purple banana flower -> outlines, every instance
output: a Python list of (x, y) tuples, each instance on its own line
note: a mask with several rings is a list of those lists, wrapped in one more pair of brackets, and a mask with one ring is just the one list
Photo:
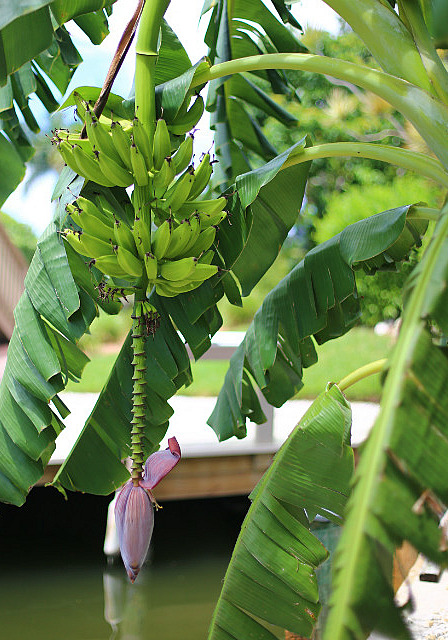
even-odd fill
[(172, 469), (180, 461), (181, 452), (177, 439), (173, 437), (168, 440), (168, 449), (153, 453), (146, 461), (142, 478), (136, 487), (130, 479), (122, 488), (117, 499), (115, 509), (115, 516), (120, 548), (123, 561), (130, 580), (134, 582), (146, 558), (152, 534), (154, 522), (153, 505), (156, 502), (152, 494), (152, 490)]

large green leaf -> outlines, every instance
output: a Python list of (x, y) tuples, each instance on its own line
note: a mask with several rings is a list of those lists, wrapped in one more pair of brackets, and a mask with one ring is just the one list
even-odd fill
[[(239, 173), (247, 172), (251, 167), (245, 151), (251, 150), (267, 161), (276, 155), (276, 150), (263, 134), (257, 119), (272, 116), (288, 127), (295, 125), (297, 120), (269, 96), (270, 92), (293, 95), (296, 84), (295, 74), (281, 71), (269, 70), (235, 76), (211, 82), (206, 106), (211, 113), (211, 127), (215, 132), (215, 148), (220, 162), (215, 182), (221, 185), (230, 184)], [(306, 50), (287, 27), (280, 22), (261, 0), (238, 0), (230, 3), (224, 0), (214, 3), (205, 40), (210, 49), (209, 56), (213, 64), (262, 53), (301, 52)], [(292, 25), (298, 25), (284, 4), (283, 0), (279, 0), (275, 6), (281, 17)]]
[(448, 559), (446, 536), (438, 526), (448, 500), (448, 473), (445, 461), (448, 454), (448, 401), (446, 391), (448, 380), (448, 361), (445, 347), (441, 347), (437, 335), (448, 330), (446, 311), (448, 302), (446, 282), (448, 278), (448, 207), (445, 207), (425, 255), (412, 275), (410, 282), (412, 289), (406, 303), (399, 337), (389, 362), (389, 370), (384, 384), (380, 412), (367, 443), (363, 448), (354, 482), (354, 491), (349, 504), (346, 524), (335, 559), (336, 570), (330, 612), (324, 637), (333, 640), (366, 637), (372, 628), (399, 639), (411, 637), (404, 627), (400, 612), (394, 605), (391, 568), (394, 549), (406, 540), (433, 561), (446, 566)]
[(246, 333), (245, 337), (230, 361), (230, 366), (209, 423), (222, 441), (233, 436), (242, 437), (246, 435), (246, 418), (254, 419), (253, 413), (258, 411), (258, 401), (255, 393), (247, 394), (244, 389), (255, 381), (271, 405), (280, 406), (302, 387), (303, 369), (318, 361), (312, 337), (320, 344), (344, 334), (355, 324), (361, 312), (357, 295), (354, 269), (363, 268), (370, 274), (381, 268), (390, 269), (395, 263), (407, 257), (412, 247), (420, 245), (420, 236), (426, 231), (427, 222), (406, 219), (412, 207), (405, 206), (378, 214), (349, 226), (341, 233), (310, 251), (305, 257), (267, 296)]
[(222, 591), (210, 625), (208, 640), (226, 640), (231, 637), (237, 640), (273, 640), (285, 629), (309, 638), (320, 610), (319, 597), (315, 569), (328, 557), (328, 552), (309, 530), (310, 523), (317, 513), (340, 524), (349, 492), (349, 484), (353, 470), (353, 454), (350, 444), (351, 411), (348, 403), (336, 385), (329, 385), (326, 391), (316, 399), (276, 455), (272, 464), (251, 495), (252, 504), (244, 521), (225, 576)]

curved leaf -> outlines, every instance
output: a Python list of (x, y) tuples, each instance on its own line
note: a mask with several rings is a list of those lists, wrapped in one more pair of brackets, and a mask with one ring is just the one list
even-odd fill
[[(354, 491), (349, 504), (346, 524), (335, 559), (336, 573), (325, 637), (334, 640), (366, 636), (372, 628), (395, 637), (410, 637), (404, 626), (399, 610), (394, 606), (391, 572), (393, 551), (405, 539), (434, 562), (444, 565), (448, 562), (446, 535), (438, 526), (448, 500), (448, 475), (445, 460), (448, 453), (448, 401), (446, 391), (448, 380), (448, 362), (445, 348), (439, 346), (434, 334), (434, 329), (446, 332), (448, 325), (446, 320), (448, 264), (448, 207), (445, 208), (426, 252), (411, 278), (413, 289), (405, 307), (401, 331), (389, 363), (389, 369), (384, 385), (380, 412), (367, 443), (363, 449), (354, 483)], [(363, 567), (362, 575), (369, 575), (368, 582), (361, 578), (359, 567)], [(371, 599), (372, 592), (381, 594), (381, 598)]]
[(350, 446), (351, 411), (348, 403), (336, 385), (328, 385), (327, 390), (316, 399), (276, 455), (272, 464), (251, 495), (252, 504), (244, 521), (227, 570), (221, 594), (211, 622), (208, 640), (233, 638), (237, 640), (273, 640), (279, 630), (265, 627), (264, 622), (309, 638), (320, 609), (315, 569), (328, 557), (328, 552), (309, 530), (310, 523), (317, 513), (339, 524), (349, 492), (349, 484), (353, 469), (353, 452)]
[(361, 312), (356, 289), (354, 269), (363, 267), (369, 274), (406, 258), (413, 246), (420, 246), (420, 237), (426, 230), (427, 222), (406, 219), (411, 206), (405, 206), (378, 214), (349, 226), (341, 233), (310, 251), (305, 257), (267, 296), (249, 328), (244, 339), (233, 356), (214, 410), (208, 421), (221, 440), (234, 436), (246, 437), (245, 421), (258, 406), (246, 403), (243, 394), (243, 381), (249, 385), (252, 377), (272, 406), (280, 406), (302, 387), (303, 369), (318, 361), (312, 338), (321, 343), (344, 334), (355, 324)]
[[(211, 82), (206, 107), (211, 113), (211, 127), (215, 132), (215, 149), (220, 162), (215, 180), (216, 184), (225, 185), (233, 181), (238, 174), (248, 171), (251, 167), (245, 150), (251, 150), (267, 161), (276, 155), (276, 150), (264, 136), (254, 115), (254, 110), (263, 117), (272, 116), (288, 127), (296, 124), (296, 119), (270, 97), (269, 92), (289, 94), (294, 97), (295, 83), (295, 74), (286, 72), (269, 70), (231, 77)], [(230, 3), (224, 0), (214, 3), (206, 36), (206, 42), (210, 48), (209, 56), (213, 64), (243, 57), (265, 53), (290, 52), (302, 52), (306, 50), (287, 27), (280, 22), (261, 0), (237, 0)], [(274, 6), (282, 19), (294, 26), (298, 26), (283, 1), (279, 0)]]

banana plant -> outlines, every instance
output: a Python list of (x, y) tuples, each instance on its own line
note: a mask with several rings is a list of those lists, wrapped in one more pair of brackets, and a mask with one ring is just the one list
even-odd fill
[[(108, 494), (126, 482), (150, 512), (143, 461), (158, 449), (172, 414), (169, 398), (193, 381), (185, 342), (197, 359), (206, 352), (222, 322), (216, 303), (224, 296), (238, 306), (273, 263), (300, 210), (310, 165), (315, 158), (356, 156), (384, 162), (424, 175), (445, 189), (448, 185), (448, 74), (436, 48), (434, 21), (438, 6), (418, 0), (359, 0), (326, 0), (362, 38), (379, 65), (377, 69), (307, 52), (300, 42), (299, 26), (283, 0), (275, 0), (272, 11), (260, 0), (206, 2), (202, 13), (211, 16), (206, 38), (211, 55), (194, 65), (163, 18), (170, 0), (141, 0), (121, 42), (104, 88), (80, 87), (64, 103), (76, 105), (82, 128), (56, 132), (53, 140), (66, 164), (53, 194), (58, 203), (55, 219), (39, 241), (15, 315), (16, 324), (0, 389), (0, 499), (19, 506), (42, 474), (68, 411), (59, 395), (69, 379), (79, 379), (87, 360), (77, 344), (101, 309), (118, 314), (124, 297), (134, 296), (133, 324), (94, 408), (54, 483), (59, 489)], [(396, 268), (430, 234), (423, 256), (409, 278), (399, 339), (387, 363), (373, 363), (328, 387), (276, 456), (274, 464), (252, 494), (252, 503), (238, 540), (209, 630), (209, 638), (274, 638), (270, 625), (309, 636), (321, 610), (314, 571), (327, 554), (308, 531), (316, 513), (345, 525), (334, 560), (335, 576), (324, 638), (366, 638), (373, 628), (403, 639), (409, 635), (392, 597), (391, 566), (394, 549), (405, 539), (438, 563), (446, 563), (446, 537), (438, 525), (448, 499), (443, 453), (446, 449), (448, 408), (443, 391), (448, 377), (446, 353), (448, 252), (448, 208), (430, 209), (423, 203), (407, 203), (354, 224), (310, 252), (265, 299), (233, 358), (210, 423), (220, 439), (246, 436), (246, 420), (264, 422), (256, 386), (271, 404), (279, 407), (302, 387), (303, 370), (317, 362), (319, 344), (347, 333), (361, 315), (355, 272)], [(351, 142), (314, 146), (307, 136), (280, 155), (259, 126), (264, 117), (273, 117), (290, 127), (295, 121), (271, 94), (297, 95), (303, 71), (333, 76), (385, 99), (413, 125), (428, 146), (428, 154), (382, 145)], [(342, 391), (350, 384), (381, 369), (385, 372), (380, 414), (362, 454), (358, 470), (352, 475), (349, 437), (350, 410)], [(110, 91), (113, 78), (138, 23), (135, 93), (126, 100)], [(216, 164), (207, 153), (194, 167), (194, 129), (204, 110), (204, 87), (216, 137)], [(138, 515), (134, 519), (118, 514), (123, 538), (134, 541), (144, 524), (123, 532)], [(54, 1), (50, 11), (61, 9), (59, 24), (73, 15)], [(30, 49), (19, 66), (41, 53)], [(214, 197), (208, 188), (217, 163)], [(36, 12), (48, 12), (48, 3), (35, 3)], [(126, 548), (125, 558), (140, 557), (134, 549)], [(82, 10), (102, 9), (86, 1)], [(130, 473), (122, 460), (132, 458)], [(5, 74), (21, 70), (6, 66)]]

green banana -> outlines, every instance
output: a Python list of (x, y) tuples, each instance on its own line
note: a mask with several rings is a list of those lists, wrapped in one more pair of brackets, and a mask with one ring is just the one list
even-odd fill
[(199, 282), (183, 281), (181, 284), (173, 282), (166, 281), (159, 279), (156, 283), (156, 292), (160, 295), (166, 297), (174, 297), (182, 293), (189, 292), (199, 287), (203, 282)]
[(70, 213), (73, 220), (77, 225), (81, 227), (83, 231), (105, 242), (109, 243), (113, 241), (114, 234), (112, 228), (104, 223), (99, 217), (89, 214), (84, 210), (75, 208), (76, 210)]
[(209, 250), (204, 253), (198, 258), (198, 262), (202, 264), (211, 264), (212, 261), (214, 257), (215, 253), (213, 250)]
[(211, 226), (216, 226), (220, 224), (227, 216), (227, 212), (223, 211), (213, 214), (203, 213), (205, 212), (200, 212), (197, 214), (199, 218), (200, 222), (201, 229), (205, 230)]
[(165, 195), (165, 201), (163, 206), (166, 210), (171, 209), (171, 210), (175, 216), (179, 208), (187, 199), (194, 180), (193, 176), (187, 171), (179, 177), (175, 183), (169, 188)]
[(175, 177), (175, 173), (171, 162), (166, 159), (164, 159), (163, 163), (160, 170), (156, 172), (152, 181), (154, 197), (158, 199), (163, 197), (168, 188)]
[(94, 236), (87, 233), (83, 232), (80, 237), (79, 241), (81, 245), (84, 249), (84, 254), (94, 258), (107, 255), (112, 255), (114, 251), (114, 247), (111, 242), (106, 242)]
[(66, 165), (80, 175), (80, 169), (76, 163), (74, 158), (73, 149), (73, 145), (62, 139), (58, 139), (57, 143), (57, 148), (60, 154)]
[(195, 212), (207, 213), (211, 215), (220, 212), (225, 208), (227, 201), (225, 197), (220, 197), (220, 198), (208, 200), (189, 200), (178, 208), (178, 215), (188, 216)]
[(152, 236), (151, 246), (151, 250), (155, 257), (159, 260), (164, 257), (170, 243), (171, 237), (171, 224), (169, 220), (165, 220), (155, 231)]
[(75, 203), (78, 208), (87, 215), (91, 217), (100, 220), (104, 225), (109, 226), (112, 234), (114, 220), (113, 216), (106, 213), (101, 209), (96, 206), (94, 202), (86, 198), (79, 196)]
[(80, 239), (81, 232), (75, 232), (69, 229), (64, 229), (62, 233), (63, 237), (67, 242), (77, 253), (84, 254), (84, 248), (81, 244)]
[(74, 102), (75, 100), (76, 111), (79, 118), (84, 122), (85, 122), (86, 112), (89, 107), (88, 103), (85, 102), (82, 97), (79, 93), (75, 91), (73, 94)]
[(203, 157), (199, 165), (194, 172), (194, 181), (191, 189), (189, 195), (189, 199), (193, 200), (202, 193), (208, 184), (210, 180), (212, 173), (213, 169), (212, 165), (210, 161), (210, 154), (206, 153)]
[(172, 230), (169, 244), (164, 254), (164, 258), (171, 259), (182, 257), (184, 257), (185, 248), (189, 245), (191, 238), (191, 226), (188, 220), (185, 220), (178, 226)]
[(176, 175), (181, 173), (191, 164), (193, 153), (193, 136), (188, 134), (185, 139), (180, 145), (178, 149), (175, 154), (171, 158), (170, 163)]
[(137, 256), (137, 251), (134, 239), (134, 236), (130, 228), (123, 222), (117, 219), (116, 218), (113, 230), (115, 239), (117, 245), (123, 247), (132, 253)]
[(103, 273), (110, 276), (123, 279), (129, 279), (129, 275), (127, 271), (122, 268), (118, 262), (117, 256), (115, 254), (109, 255), (101, 256), (97, 258), (92, 263)]
[(99, 166), (104, 175), (109, 179), (117, 186), (126, 188), (132, 184), (134, 180), (133, 175), (115, 161), (109, 156), (103, 152), (97, 151), (97, 157)]
[(190, 227), (190, 239), (188, 243), (184, 249), (184, 256), (188, 256), (191, 249), (196, 242), (199, 236), (201, 231), (200, 222), (198, 216), (194, 215), (187, 219)]
[(105, 125), (99, 121), (90, 109), (87, 109), (85, 119), (86, 126), (88, 137), (91, 142), (92, 146), (96, 148), (96, 150), (103, 153), (120, 165), (122, 164), (121, 158), (114, 144), (110, 133)]
[(151, 148), (149, 137), (147, 132), (144, 126), (140, 120), (135, 116), (133, 120), (133, 124), (132, 133), (135, 144), (142, 155), (145, 161), (146, 167), (149, 170), (151, 170), (153, 163)]
[(184, 135), (193, 129), (197, 124), (202, 116), (204, 109), (204, 102), (201, 96), (198, 94), (192, 106), (184, 113), (179, 114), (172, 122), (167, 125), (170, 132), (176, 135)]
[(133, 235), (138, 254), (142, 260), (147, 252), (151, 252), (151, 222), (149, 213), (144, 206), (135, 215), (134, 224), (132, 230)]
[(115, 186), (114, 182), (104, 175), (100, 168), (97, 160), (95, 156), (91, 156), (80, 147), (75, 145), (73, 149), (73, 154), (75, 161), (79, 168), (82, 176), (101, 185), (109, 187)]
[(130, 137), (123, 129), (119, 122), (113, 121), (111, 125), (111, 133), (112, 141), (124, 167), (128, 170), (132, 172), (132, 167), (130, 155), (130, 145), (131, 147)]
[(128, 275), (135, 277), (142, 277), (143, 266), (141, 260), (132, 253), (126, 249), (122, 246), (118, 246), (116, 250), (116, 254), (118, 263), (123, 270), (127, 272)]
[(177, 259), (164, 262), (159, 265), (159, 272), (162, 278), (170, 281), (185, 280), (195, 268), (196, 259), (191, 257)]
[(189, 280), (192, 282), (202, 282), (216, 274), (219, 270), (217, 265), (207, 264), (196, 262), (194, 269), (189, 275)]
[(154, 135), (153, 148), (153, 166), (158, 172), (161, 168), (165, 159), (171, 156), (171, 144), (169, 132), (165, 120), (159, 119), (157, 122)]
[(158, 263), (157, 259), (154, 254), (147, 252), (144, 257), (144, 261), (146, 272), (149, 282), (155, 281), (157, 277), (158, 269)]
[(134, 141), (132, 140), (130, 151), (131, 163), (134, 177), (135, 181), (138, 186), (146, 186), (149, 181), (149, 177), (144, 158), (137, 148)]
[(216, 227), (210, 226), (204, 230), (200, 232), (200, 233), (195, 243), (188, 249), (187, 254), (193, 256), (198, 257), (204, 252), (208, 250), (212, 245), (215, 239), (216, 231)]

